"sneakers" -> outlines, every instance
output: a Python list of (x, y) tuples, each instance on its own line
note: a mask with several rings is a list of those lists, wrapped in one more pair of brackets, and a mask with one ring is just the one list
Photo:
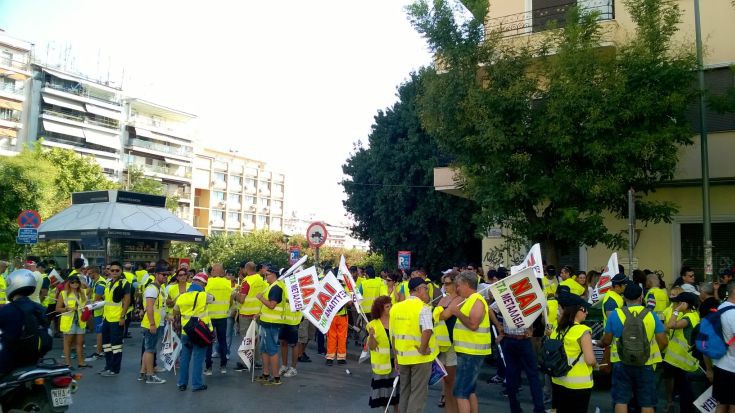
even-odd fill
[(287, 372), (289, 369), (289, 367), (282, 365), (279, 370), (279, 375), (283, 376), (285, 372)]
[(237, 363), (236, 368), (235, 366), (234, 371), (240, 372), (248, 370), (246, 366), (245, 365), (241, 363)]
[(300, 362), (304, 363), (308, 363), (313, 361), (305, 354), (301, 354), (303, 355), (299, 356), (297, 360)]
[(279, 379), (281, 378), (277, 377), (264, 383), (264, 385), (269, 386), (278, 386), (282, 384), (283, 382)]
[(163, 384), (167, 381), (161, 378), (156, 375), (152, 375), (147, 377), (145, 383), (148, 384)]
[(225, 374), (227, 373), (227, 369), (224, 367), (223, 366), (220, 370), (220, 374)]
[(92, 353), (92, 354), (84, 359), (87, 362), (95, 361), (100, 359), (104, 357), (104, 355), (102, 354), (96, 353)]
[(100, 374), (103, 377), (114, 377), (118, 375), (119, 374), (108, 370)]
[(202, 387), (197, 388), (193, 388), (192, 390), (193, 392), (206, 391), (208, 387), (207, 385), (203, 385)]
[(290, 367), (283, 373), (283, 377), (292, 377), (297, 375), (297, 371), (295, 368), (291, 367)]
[(327, 359), (326, 361), (326, 365), (329, 366), (333, 366), (334, 364), (334, 360), (330, 359)]
[(109, 371), (108, 369), (103, 369), (99, 371), (96, 373), (99, 375), (101, 375)]
[(210, 368), (208, 368), (204, 370), (203, 374), (206, 376), (212, 376), (213, 372), (212, 374), (212, 369)]
[(488, 380), (489, 383), (498, 384), (500, 384), (504, 382), (505, 381), (504, 378), (501, 377), (496, 374)]
[(270, 380), (270, 376), (262, 375), (262, 374), (258, 376), (255, 379), (256, 382), (260, 382), (262, 383), (267, 382)]
[(137, 381), (141, 381), (146, 380), (146, 376), (145, 373), (139, 373), (138, 378), (137, 376)]
[(346, 365), (347, 363), (345, 359), (339, 359), (338, 361), (337, 359), (337, 364), (340, 365)]
[(165, 372), (167, 371), (164, 367), (160, 366), (156, 366), (158, 367), (155, 367), (154, 371), (157, 373)]

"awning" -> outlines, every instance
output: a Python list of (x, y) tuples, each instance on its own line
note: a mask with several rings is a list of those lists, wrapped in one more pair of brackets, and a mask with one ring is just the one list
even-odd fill
[(1, 99), (0, 100), (0, 108), (9, 109), (11, 110), (22, 111), (23, 105), (22, 103), (9, 100)]
[(176, 159), (171, 158), (167, 157), (164, 157), (164, 159), (166, 163), (178, 165), (187, 167), (191, 167), (193, 165), (192, 164), (187, 162)]
[(15, 130), (6, 128), (0, 127), (0, 136), (8, 137), (13, 138), (17, 137), (17, 133)]
[(85, 108), (83, 104), (72, 101), (72, 100), (59, 97), (52, 96), (45, 93), (41, 95), (44, 102), (49, 104), (83, 112), (85, 112)]
[(43, 126), (46, 131), (51, 132), (72, 136), (80, 138), (85, 138), (84, 131), (80, 128), (69, 126), (54, 122), (46, 120), (43, 121)]
[(119, 148), (119, 139), (116, 135), (112, 135), (88, 129), (85, 129), (84, 132), (86, 142), (115, 149)]
[(42, 68), (43, 71), (56, 77), (65, 80), (83, 84), (93, 87), (97, 89), (103, 90), (113, 94), (119, 94), (120, 90), (113, 88), (91, 81), (77, 77), (55, 70), (47, 68)]
[[(114, 190), (73, 194), (73, 204), (59, 213), (43, 222), (39, 228), (39, 239), (43, 241), (52, 240), (78, 240), (82, 238), (117, 238), (184, 241), (191, 242), (204, 242), (203, 235), (163, 206), (151, 206), (149, 199), (162, 200), (157, 204), (162, 205), (166, 198)], [(86, 200), (77, 203), (78, 196), (85, 196)]]
[(153, 136), (152, 132), (149, 131), (138, 127), (133, 128), (135, 129), (136, 136), (141, 136), (151, 138), (153, 138)]
[(87, 112), (97, 115), (117, 120), (119, 120), (121, 116), (120, 112), (104, 108), (94, 105), (86, 104), (86, 108)]

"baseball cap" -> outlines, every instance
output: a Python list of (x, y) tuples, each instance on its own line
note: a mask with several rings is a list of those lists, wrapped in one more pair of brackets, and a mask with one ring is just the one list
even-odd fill
[(421, 285), (426, 285), (427, 283), (424, 279), (416, 277), (417, 278), (411, 278), (408, 283), (409, 291), (415, 291), (415, 289)]
[(452, 270), (453, 272), (453, 268), (450, 268), (448, 269), (440, 272), (444, 275), (445, 275), (449, 274)]
[(279, 269), (275, 266), (271, 264), (263, 264), (263, 269), (264, 267), (266, 271), (274, 274), (279, 275), (280, 273)]
[(683, 289), (685, 293), (686, 292), (694, 294), (698, 294), (697, 288), (692, 285), (687, 283), (681, 285), (682, 291)]
[(699, 299), (697, 295), (693, 293), (689, 292), (683, 292), (675, 297), (671, 298), (671, 302), (684, 302), (688, 304), (690, 308), (694, 308), (698, 307), (699, 303)]
[(208, 282), (208, 275), (202, 272), (200, 272), (193, 277), (193, 281), (198, 281), (202, 283), (206, 286), (206, 285)]
[(561, 293), (558, 292), (557, 300), (560, 306), (564, 307), (581, 306), (586, 308), (590, 308), (591, 304), (577, 295), (563, 290), (562, 289)]
[(642, 294), (642, 288), (637, 284), (631, 284), (627, 285), (623, 294), (626, 299), (630, 300), (634, 300), (640, 298)]
[(626, 276), (621, 273), (619, 273), (614, 276), (611, 278), (612, 285), (621, 285), (626, 284), (628, 280)]

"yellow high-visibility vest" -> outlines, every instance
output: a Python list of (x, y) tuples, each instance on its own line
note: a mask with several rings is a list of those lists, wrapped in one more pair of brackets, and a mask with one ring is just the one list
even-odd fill
[(284, 303), (284, 309), (282, 315), (283, 324), (288, 325), (295, 326), (299, 325), (303, 317), (302, 311), (291, 311), (289, 302), (288, 295), (285, 288), (285, 283), (281, 281), (281, 287), (283, 291), (282, 300)]
[[(178, 283), (171, 284), (168, 288), (168, 297), (175, 303), (178, 297), (182, 294), (188, 291), (191, 284), (190, 282), (186, 282), (184, 291), (180, 291), (180, 288)], [(166, 313), (169, 314), (173, 311), (173, 306), (166, 308)]]
[(377, 319), (369, 322), (367, 326), (368, 332), (370, 327), (374, 329), (377, 346), (375, 350), (370, 349), (371, 364), (373, 373), (380, 375), (385, 375), (390, 373), (392, 369), (391, 360), (390, 343), (384, 327), (379, 319)]
[(363, 312), (368, 314), (370, 313), (374, 302), (379, 296), (388, 295), (386, 283), (381, 279), (379, 278), (365, 279), (361, 284), (362, 288), (362, 294), (363, 300), (360, 304)]
[(445, 352), (451, 349), (452, 344), (449, 335), (448, 328), (445, 321), (440, 319), (440, 314), (444, 311), (444, 307), (438, 306), (433, 309), (434, 332), (434, 336), (436, 337), (437, 344), (440, 352)]
[[(644, 317), (643, 322), (650, 345), (650, 354), (646, 365), (653, 365), (662, 361), (661, 353), (655, 337), (655, 320), (652, 312)], [(614, 338), (611, 348), (611, 362), (620, 362), (619, 355), (617, 349), (617, 344), (618, 338)], [(635, 316), (645, 309), (645, 307), (639, 305), (627, 307), (631, 314)], [(614, 311), (616, 311), (622, 325), (625, 323), (626, 317), (621, 308), (619, 308)]]
[(586, 363), (582, 354), (581, 339), (584, 334), (591, 333), (591, 328), (585, 325), (575, 324), (565, 332), (558, 332), (552, 333), (552, 338), (559, 339), (563, 336), (563, 343), (568, 362), (572, 367), (565, 376), (559, 377), (552, 377), (552, 382), (558, 385), (571, 389), (585, 389), (593, 387), (593, 367)]
[(550, 298), (547, 302), (548, 316), (548, 320), (547, 318), (548, 323), (551, 327), (551, 333), (553, 334), (556, 330), (558, 326), (559, 307), (558, 302), (555, 298)]
[[(129, 272), (123, 272), (123, 274), (127, 282), (131, 285), (131, 289), (134, 282), (137, 282), (135, 275)], [(127, 314), (131, 314), (133, 310), (133, 305), (130, 305), (127, 310)], [(132, 298), (133, 291), (131, 291), (131, 301), (133, 297)]]
[(586, 292), (586, 288), (578, 283), (576, 280), (571, 277), (561, 282), (560, 285), (563, 285), (569, 287), (571, 293), (575, 294), (576, 295), (581, 296)]
[[(699, 362), (692, 354), (691, 347), (684, 333), (684, 329), (671, 329), (672, 333), (663, 358), (664, 362), (688, 372), (693, 372), (699, 370)], [(686, 313), (680, 313), (677, 318), (677, 321), (687, 318), (690, 324), (690, 328), (696, 327), (700, 321), (700, 317), (698, 311), (691, 311)]]
[(246, 276), (243, 282), (247, 282), (249, 286), (249, 290), (244, 301), (240, 304), (239, 313), (242, 315), (252, 316), (260, 312), (262, 304), (256, 297), (258, 293), (264, 292), (268, 286), (267, 282), (264, 281), (261, 275), (256, 273), (256, 274)]
[(663, 318), (663, 313), (669, 305), (669, 298), (665, 290), (660, 288), (652, 288), (648, 290), (645, 298), (644, 303), (648, 302), (649, 296), (653, 296), (656, 304), (653, 310), (662, 321), (665, 322)]
[[(155, 299), (153, 309), (155, 327), (159, 327), (161, 324), (161, 310), (164, 304), (163, 294), (162, 294), (160, 286), (153, 285), (156, 289), (158, 293)], [(143, 297), (143, 307), (144, 311), (141, 322), (141, 327), (144, 329), (149, 329), (150, 325), (149, 318), (145, 310), (147, 306), (147, 298)]]
[(67, 291), (62, 291), (61, 296), (64, 303), (65, 307), (74, 309), (73, 311), (64, 313), (61, 315), (60, 326), (60, 330), (62, 333), (66, 333), (70, 331), (75, 317), (76, 316), (78, 326), (83, 329), (86, 327), (86, 322), (83, 321), (81, 317), (83, 308), (87, 303), (75, 293), (67, 294)]
[[(179, 309), (181, 316), (181, 327), (185, 326), (192, 317), (198, 317), (202, 322), (206, 323), (211, 331), (212, 327), (211, 321), (207, 313), (207, 296), (206, 292), (194, 291), (181, 294), (176, 301), (176, 305)], [(185, 331), (181, 332), (186, 335)], [(193, 307), (196, 303), (196, 308)]]
[(491, 334), (487, 303), (479, 293), (476, 292), (469, 296), (460, 309), (461, 313), (468, 317), (473, 306), (478, 300), (482, 303), (485, 312), (476, 331), (471, 330), (458, 319), (455, 325), (453, 333), (453, 340), (454, 350), (458, 353), (473, 355), (487, 355), (491, 354)]
[(263, 295), (266, 300), (269, 300), (269, 296), (270, 290), (276, 286), (279, 286), (282, 290), (282, 299), (272, 310), (265, 305), (262, 305), (260, 315), (260, 321), (276, 324), (284, 324), (283, 314), (284, 314), (286, 300), (285, 299), (285, 289), (278, 280), (267, 287)]
[(204, 291), (206, 292), (214, 297), (214, 301), (208, 305), (208, 314), (211, 319), (220, 319), (227, 318), (229, 311), (230, 298), (232, 291), (231, 282), (223, 277), (210, 277)]
[(103, 314), (105, 320), (109, 322), (119, 322), (122, 316), (122, 309), (124, 298), (116, 304), (113, 300), (113, 292), (116, 287), (123, 288), (127, 288), (128, 282), (124, 279), (120, 277), (117, 281), (108, 283), (105, 288), (105, 295), (104, 293), (105, 302)]
[(610, 288), (605, 294), (602, 300), (602, 307), (603, 321), (605, 322), (607, 321), (607, 317), (605, 309), (606, 302), (611, 299), (615, 301), (618, 309), (622, 308), (624, 304), (623, 298), (616, 292)]
[(431, 362), (435, 359), (438, 353), (438, 347), (433, 333), (428, 344), (430, 350), (430, 354), (426, 355), (419, 353), (419, 348), (421, 344), (421, 337), (422, 333), (419, 321), (419, 315), (421, 311), (427, 305), (419, 299), (408, 298), (397, 304), (391, 308), (390, 315), (390, 336), (396, 350), (398, 365), (410, 365)]

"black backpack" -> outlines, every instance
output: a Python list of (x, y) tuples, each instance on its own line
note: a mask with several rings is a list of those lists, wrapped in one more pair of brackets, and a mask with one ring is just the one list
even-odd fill
[(570, 326), (565, 332), (555, 339), (548, 336), (544, 338), (540, 351), (539, 363), (539, 367), (542, 372), (552, 377), (562, 377), (566, 375), (579, 360), (583, 354), (581, 351), (573, 363), (569, 364), (567, 355), (564, 346), (564, 339), (566, 335), (574, 326)]
[(53, 340), (40, 314), (33, 311), (25, 311), (15, 302), (9, 303), (20, 312), (20, 316), (23, 320), (23, 324), (14, 353), (13, 360), (20, 366), (36, 364), (40, 358), (46, 355), (52, 349)]

